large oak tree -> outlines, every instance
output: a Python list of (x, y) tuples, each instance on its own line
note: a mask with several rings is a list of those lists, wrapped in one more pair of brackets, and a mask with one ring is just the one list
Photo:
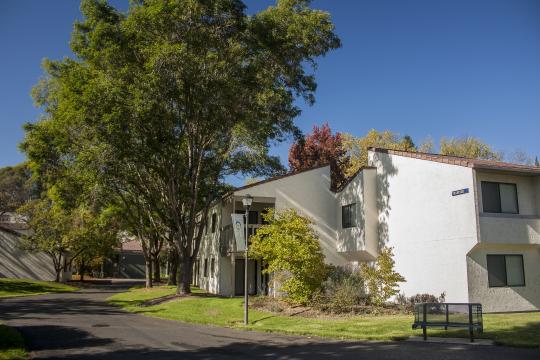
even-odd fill
[(151, 235), (157, 232), (178, 249), (182, 277), (178, 284), (178, 293), (189, 293), (193, 261), (197, 255), (210, 204), (222, 189), (225, 177), (230, 174), (241, 173), (256, 176), (270, 175), (281, 168), (277, 159), (268, 155), (269, 144), (298, 132), (292, 120), (301, 112), (294, 103), (298, 96), (312, 104), (317, 84), (311, 71), (317, 58), (340, 45), (328, 13), (310, 8), (310, 0), (281, 0), (262, 12), (248, 16), (241, 0), (144, 0), (132, 2), (127, 13), (121, 13), (104, 1), (86, 0), (80, 5), (85, 19), (76, 24), (71, 44), (77, 58), (45, 63), (45, 77), (33, 92), (37, 101), (45, 110), (44, 118), (29, 127), (24, 147), (32, 162), (36, 173), (44, 176), (58, 168), (74, 169), (109, 190), (110, 199), (123, 207), (129, 230), (141, 240), (144, 250)]

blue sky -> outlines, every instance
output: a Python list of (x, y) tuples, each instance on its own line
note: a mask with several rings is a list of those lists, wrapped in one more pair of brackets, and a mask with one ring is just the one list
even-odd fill
[[(300, 102), (303, 112), (296, 122), (306, 132), (314, 125), (327, 121), (334, 130), (360, 135), (372, 128), (387, 129), (412, 136), (417, 143), (430, 136), (437, 140), (443, 136), (478, 136), (501, 152), (509, 153), (518, 149), (540, 158), (540, 0), (460, 0), (444, 1), (422, 0), (315, 0), (312, 6), (330, 11), (344, 46), (321, 59), (316, 73), (319, 85), (316, 105), (309, 107)], [(16, 149), (23, 137), (22, 124), (39, 118), (39, 110), (33, 107), (29, 92), (41, 75), (40, 62), (45, 57), (56, 59), (71, 55), (69, 41), (73, 21), (80, 17), (77, 0), (52, 1), (2, 0), (0, 4), (0, 159), (0, 166), (12, 165), (24, 160), (24, 156)], [(269, 0), (248, 0), (249, 12), (257, 11), (273, 3)], [(273, 151), (286, 163), (289, 142), (275, 147)], [(118, 0), (111, 3), (125, 9), (128, 0)]]

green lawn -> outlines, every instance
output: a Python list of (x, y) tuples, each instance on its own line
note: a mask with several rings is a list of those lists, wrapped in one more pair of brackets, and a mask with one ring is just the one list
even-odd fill
[(12, 360), (27, 359), (28, 356), (25, 350), (24, 343), (23, 339), (19, 333), (12, 329), (4, 325), (0, 324), (0, 360)]
[[(250, 322), (248, 329), (254, 330), (345, 339), (388, 340), (400, 340), (416, 335), (421, 335), (421, 331), (411, 331), (412, 315), (390, 315), (378, 316), (372, 315), (356, 316), (344, 319), (318, 319), (295, 316), (281, 316), (266, 312), (250, 310)], [(224, 298), (205, 296), (197, 296), (171, 301), (154, 306), (144, 307), (138, 306), (142, 301), (174, 293), (175, 287), (160, 287), (151, 290), (141, 289), (132, 289), (128, 292), (115, 295), (109, 298), (110, 302), (121, 306), (129, 311), (151, 316), (165, 318), (185, 322), (243, 328), (243, 298)], [(484, 314), (484, 324), (485, 332), (479, 337), (493, 340), (501, 345), (536, 347), (540, 347), (540, 313), (518, 313), (514, 314)], [(428, 329), (428, 336), (468, 337), (466, 331), (458, 330), (436, 330)]]
[(26, 296), (50, 293), (65, 292), (78, 290), (77, 288), (63, 284), (51, 282), (22, 279), (0, 278), (0, 298), (20, 296)]

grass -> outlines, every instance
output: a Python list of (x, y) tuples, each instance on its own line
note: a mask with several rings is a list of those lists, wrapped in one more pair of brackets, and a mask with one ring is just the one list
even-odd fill
[(77, 290), (77, 288), (63, 284), (58, 283), (25, 279), (20, 279), (0, 278), (0, 298), (36, 295), (49, 293), (68, 292)]
[[(401, 340), (416, 335), (421, 335), (421, 331), (411, 331), (412, 315), (367, 315), (336, 319), (324, 318), (319, 319), (296, 316), (282, 316), (267, 312), (250, 310), (250, 323), (246, 329), (262, 331), (343, 339), (381, 340)], [(236, 328), (245, 328), (243, 324), (243, 298), (225, 298), (206, 296), (194, 296), (145, 307), (139, 306), (143, 301), (175, 293), (175, 287), (159, 287), (150, 290), (138, 288), (112, 296), (109, 301), (124, 308), (129, 311), (151, 316), (191, 323), (205, 324)], [(477, 337), (494, 340), (498, 344), (511, 346), (532, 347), (540, 347), (540, 313), (517, 313), (513, 314), (484, 314), (484, 334)], [(465, 330), (445, 330), (429, 329), (428, 336), (469, 337)]]
[(19, 333), (13, 329), (6, 326), (0, 323), (0, 360), (18, 360), (27, 359), (28, 355), (25, 349), (23, 339)]

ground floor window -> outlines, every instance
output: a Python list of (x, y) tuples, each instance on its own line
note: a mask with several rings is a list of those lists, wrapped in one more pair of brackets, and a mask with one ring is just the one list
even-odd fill
[(213, 258), (211, 258), (210, 272), (211, 276), (214, 276), (215, 270), (215, 259)]
[(204, 262), (203, 275), (204, 277), (208, 277), (208, 259), (206, 258), (205, 257)]
[(523, 260), (523, 255), (487, 255), (488, 282), (490, 287), (524, 286), (525, 286), (525, 280)]

